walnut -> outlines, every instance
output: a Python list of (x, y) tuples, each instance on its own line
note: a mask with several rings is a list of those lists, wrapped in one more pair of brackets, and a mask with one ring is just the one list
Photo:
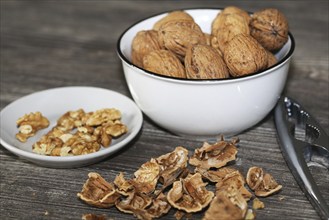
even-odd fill
[(185, 70), (183, 65), (179, 59), (171, 52), (167, 50), (156, 50), (149, 53), (145, 56), (144, 57), (143, 62), (143, 66), (146, 70), (163, 75), (179, 78), (186, 78)]
[(235, 205), (240, 208), (241, 212), (241, 217), (242, 217), (246, 214), (248, 206), (247, 202), (241, 193), (241, 191), (234, 185), (228, 185), (224, 187), (226, 188), (218, 191), (216, 191), (216, 195), (223, 195), (230, 199), (231, 202)]
[(250, 167), (247, 174), (246, 180), (249, 187), (253, 190), (257, 189), (261, 183), (263, 179), (264, 173), (264, 172), (262, 168), (257, 167), (253, 166), (255, 167)]
[(98, 215), (90, 213), (86, 214), (85, 213), (82, 217), (82, 220), (105, 220), (107, 219), (105, 215)]
[(159, 35), (159, 42), (162, 47), (167, 49), (177, 55), (177, 57), (183, 60), (185, 56), (187, 48), (192, 45), (199, 44), (206, 44), (206, 38), (200, 27), (193, 21), (180, 19), (182, 20), (175, 20), (169, 21), (163, 24), (158, 31)]
[(124, 178), (124, 174), (121, 172), (117, 175), (114, 181), (114, 183), (116, 187), (117, 192), (122, 195), (127, 196), (134, 190), (134, 188), (133, 184), (131, 180), (127, 180)]
[(274, 54), (267, 50), (268, 60), (267, 68), (269, 68), (275, 65), (278, 61), (276, 57), (275, 58)]
[(237, 170), (234, 171), (225, 175), (225, 177), (220, 181), (216, 183), (216, 192), (228, 191), (230, 187), (233, 187), (239, 191), (239, 194), (241, 194), (241, 198), (244, 198), (245, 201), (249, 201), (252, 196), (252, 195), (245, 187), (245, 180), (241, 173)]
[[(237, 15), (242, 16), (248, 26), (251, 19), (250, 15), (247, 12), (240, 8), (233, 6), (229, 6), (225, 8), (224, 9), (224, 10), (218, 13), (214, 20), (212, 21), (211, 28), (211, 32), (213, 35), (217, 35), (221, 30), (223, 28), (224, 28), (227, 17), (227, 15), (231, 15), (233, 14)], [(230, 22), (228, 22), (229, 26), (231, 26)], [(231, 23), (234, 22), (233, 20)], [(232, 19), (234, 19), (233, 17)]]
[(164, 215), (168, 213), (171, 208), (171, 206), (168, 202), (165, 195), (162, 193), (154, 199), (153, 200), (151, 205), (145, 209), (139, 209), (135, 210), (134, 215), (138, 217), (136, 218), (143, 219), (150, 219), (159, 218)]
[(121, 119), (121, 113), (118, 109), (112, 108), (105, 108), (103, 109), (97, 110), (91, 114), (89, 118), (87, 119), (86, 124), (88, 126), (98, 126), (105, 123)]
[(252, 210), (254, 209), (248, 209), (246, 214), (244, 220), (254, 220), (256, 216), (254, 211)]
[(225, 14), (238, 14), (244, 17), (248, 23), (248, 25), (251, 19), (250, 15), (249, 14), (249, 13), (242, 9), (238, 7), (234, 6), (228, 6), (226, 7), (225, 7), (223, 11), (220, 13)]
[(153, 192), (155, 189), (159, 177), (160, 171), (160, 167), (155, 160), (156, 159), (150, 159), (152, 160), (145, 163), (134, 173), (135, 177), (133, 180), (133, 183), (137, 191), (139, 192), (148, 194)]
[(288, 26), (288, 22), (285, 16), (279, 10), (272, 8), (268, 8), (254, 13), (250, 22), (251, 34), (263, 47), (270, 51), (276, 51), (280, 49), (287, 42), (288, 38), (288, 33), (289, 29)]
[(63, 131), (66, 132), (71, 131), (71, 130), (80, 126), (83, 124), (82, 119), (85, 114), (84, 110), (83, 109), (79, 109), (75, 111), (69, 111), (64, 114), (57, 120), (57, 124), (56, 127), (57, 127)]
[(99, 151), (100, 147), (101, 147), (99, 143), (98, 144), (97, 139), (95, 136), (88, 134), (77, 132), (69, 139), (64, 143), (60, 151), (60, 156), (67, 156), (82, 155), (91, 153)]
[(257, 198), (256, 198), (253, 200), (252, 207), (255, 211), (257, 209), (261, 209), (265, 208), (265, 207), (264, 203)]
[(265, 197), (279, 191), (282, 187), (282, 185), (279, 185), (275, 180), (269, 173), (265, 173), (261, 168), (257, 167), (250, 167), (248, 171), (246, 181), (247, 179), (247, 183), (251, 189), (255, 191), (255, 195), (258, 196)]
[(181, 10), (177, 11), (173, 11), (167, 14), (167, 15), (156, 22), (153, 27), (153, 30), (159, 30), (161, 26), (165, 23), (169, 21), (176, 20), (189, 20), (194, 21), (193, 17), (186, 12), (184, 11), (180, 11)]
[(161, 47), (158, 40), (158, 32), (154, 30), (142, 30), (144, 31), (139, 31), (134, 38), (132, 42), (132, 63), (142, 68), (143, 66), (143, 57), (150, 52), (154, 50), (158, 50), (162, 48)]
[(85, 202), (91, 205), (102, 208), (107, 208), (113, 206), (120, 196), (116, 191), (112, 183), (107, 182), (103, 177), (97, 173), (92, 172), (88, 174), (88, 178), (84, 185), (83, 184), (83, 188), (81, 192), (77, 194), (78, 197)]
[(243, 219), (243, 212), (240, 208), (233, 204), (229, 198), (223, 194), (219, 194), (215, 196), (206, 212), (203, 218), (203, 220), (215, 220), (213, 219), (230, 220), (234, 219), (236, 220)]
[(157, 163), (159, 164), (160, 168), (159, 180), (163, 185), (165, 187), (172, 184), (182, 173), (187, 166), (188, 156), (188, 151), (184, 148), (180, 146), (179, 146), (175, 148), (175, 150), (169, 153), (160, 156), (160, 157), (156, 158)]
[(189, 163), (194, 166), (200, 167), (206, 169), (212, 168), (213, 167), (218, 168), (222, 167), (232, 160), (235, 160), (237, 152), (237, 149), (235, 145), (238, 141), (239, 140), (234, 140), (231, 142), (227, 142), (223, 140), (211, 145), (209, 143), (205, 142), (201, 148), (197, 149), (195, 149), (194, 154), (189, 160)]
[(205, 188), (206, 184), (203, 182), (200, 174), (197, 173), (175, 182), (174, 181), (172, 189), (168, 192), (167, 197), (168, 202), (174, 207), (180, 210), (183, 210), (188, 213), (193, 212), (197, 212), (201, 210), (209, 204), (214, 196), (213, 192), (209, 191)]
[(213, 43), (214, 44), (223, 52), (229, 41), (230, 42), (233, 38), (233, 37), (239, 34), (243, 34), (250, 35), (249, 22), (243, 15), (236, 13), (220, 13), (214, 20), (212, 24), (212, 35), (216, 36), (217, 44)]
[(137, 191), (132, 191), (134, 192), (129, 193), (127, 197), (123, 198), (122, 197), (118, 200), (117, 200), (115, 204), (118, 209), (123, 212), (126, 213), (134, 214), (137, 210), (138, 213), (138, 210), (143, 210), (150, 205), (151, 205), (152, 201), (152, 198), (148, 195), (141, 193)]
[(32, 145), (32, 151), (35, 153), (43, 155), (47, 155), (60, 156), (60, 152), (63, 145), (63, 141), (58, 137), (56, 137), (49, 135), (50, 136), (45, 135), (38, 141)]
[(212, 79), (229, 78), (229, 72), (225, 63), (222, 57), (218, 51), (212, 47), (204, 44), (197, 44), (192, 46), (187, 50), (185, 58), (185, 65), (187, 78), (198, 79)]
[(49, 120), (45, 117), (39, 112), (34, 112), (36, 113), (31, 112), (31, 113), (25, 115), (19, 118), (16, 122), (19, 131), (16, 135), (16, 138), (21, 142), (26, 142), (28, 138), (33, 136), (40, 130), (48, 127), (49, 125)]
[(232, 76), (241, 76), (246, 75), (260, 71), (265, 69), (268, 65), (268, 56), (266, 50), (253, 38), (249, 35), (243, 34), (238, 34), (230, 41), (227, 44), (224, 51), (224, 59), (227, 65)]
[(235, 169), (230, 167), (223, 167), (219, 169), (213, 170), (208, 170), (200, 167), (196, 167), (194, 171), (200, 173), (203, 177), (212, 182), (214, 182), (216, 183), (221, 181), (229, 175), (234, 174), (232, 173), (239, 172)]

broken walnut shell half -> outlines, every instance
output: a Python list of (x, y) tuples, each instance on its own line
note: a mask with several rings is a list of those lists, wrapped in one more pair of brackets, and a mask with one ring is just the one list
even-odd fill
[(265, 197), (279, 191), (282, 187), (282, 185), (278, 184), (274, 178), (273, 177), (273, 176), (268, 173), (265, 173), (262, 168), (256, 167), (252, 167), (248, 169), (246, 181), (250, 188), (254, 191), (256, 196)]
[(219, 168), (225, 166), (227, 163), (236, 159), (237, 149), (235, 145), (235, 141), (229, 142), (227, 142), (223, 140), (220, 141), (214, 144), (210, 144), (206, 142), (205, 142), (201, 148), (199, 148), (195, 149), (194, 153), (195, 154), (190, 157), (189, 162), (190, 164), (194, 166), (204, 168), (202, 169)]
[(158, 180), (160, 172), (160, 167), (155, 160), (156, 159), (150, 159), (152, 160), (145, 163), (134, 173), (135, 177), (133, 180), (133, 186), (134, 184), (136, 190), (139, 192), (147, 194), (151, 193), (155, 190)]
[(214, 193), (206, 189), (206, 183), (203, 182), (200, 174), (196, 173), (188, 176), (184, 179), (179, 180), (173, 183), (172, 189), (168, 192), (167, 197), (168, 202), (174, 207), (180, 210), (183, 210), (188, 213), (201, 211), (205, 207), (210, 203), (214, 195)]
[(238, 220), (243, 219), (243, 210), (241, 210), (238, 206), (234, 205), (230, 199), (226, 196), (223, 194), (219, 194), (215, 196), (206, 212), (203, 218), (203, 220), (215, 220), (213, 219), (230, 220), (234, 219)]
[(83, 188), (81, 192), (77, 194), (78, 197), (85, 202), (91, 205), (101, 208), (107, 208), (113, 206), (120, 196), (116, 191), (112, 183), (107, 182), (101, 175), (97, 173), (92, 172), (88, 174), (88, 178), (89, 177), (83, 186)]

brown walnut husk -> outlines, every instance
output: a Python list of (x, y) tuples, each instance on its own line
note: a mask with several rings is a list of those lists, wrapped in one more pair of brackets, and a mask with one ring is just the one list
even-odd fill
[(225, 63), (222, 57), (217, 50), (210, 46), (203, 44), (194, 45), (187, 50), (185, 58), (185, 66), (187, 78), (196, 79), (212, 79), (229, 78), (229, 72)]
[(254, 13), (250, 22), (251, 34), (263, 47), (270, 51), (276, 51), (282, 48), (285, 43), (287, 42), (288, 38), (288, 30), (289, 32), (288, 22), (286, 18), (279, 10), (273, 8), (269, 8)]
[(268, 62), (268, 55), (266, 51), (254, 38), (249, 35), (245, 34), (238, 34), (230, 41), (228, 43), (225, 48), (224, 53), (224, 59), (230, 71), (230, 73), (233, 77), (247, 75), (249, 74), (258, 72), (267, 68)]
[(179, 78), (186, 78), (186, 75), (184, 67), (180, 60), (171, 52), (167, 50), (156, 50), (147, 54), (143, 59), (143, 66), (146, 70), (163, 75), (168, 76)]

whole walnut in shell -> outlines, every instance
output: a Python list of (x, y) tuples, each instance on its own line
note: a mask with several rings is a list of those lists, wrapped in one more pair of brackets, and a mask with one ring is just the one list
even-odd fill
[(223, 21), (226, 16), (225, 15), (233, 14), (237, 14), (243, 17), (249, 26), (249, 23), (251, 18), (249, 14), (245, 11), (242, 9), (235, 6), (227, 6), (229, 7), (225, 7), (223, 11), (219, 12), (213, 21), (211, 26), (212, 30), (211, 30), (213, 35), (217, 35), (220, 28), (224, 26), (222, 26)]
[(157, 73), (163, 75), (180, 78), (186, 78), (185, 70), (183, 65), (179, 59), (171, 52), (167, 50), (156, 50), (147, 54), (143, 59), (143, 66), (146, 70)]
[(206, 38), (200, 27), (193, 21), (180, 19), (182, 20), (175, 20), (169, 21), (163, 24), (158, 31), (159, 35), (159, 41), (161, 46), (171, 51), (178, 56), (182, 61), (185, 56), (187, 48), (192, 45), (199, 44), (206, 44)]
[(268, 65), (267, 66), (268, 68), (274, 65), (279, 61), (277, 59), (274, 55), (274, 54), (267, 50), (268, 58)]
[(260, 71), (267, 68), (268, 62), (268, 56), (267, 52), (254, 38), (249, 35), (245, 34), (239, 34), (234, 37), (231, 41), (229, 41), (224, 51), (224, 59), (229, 69), (231, 75), (236, 77), (237, 76), (247, 75), (253, 73)]
[(288, 22), (286, 18), (278, 9), (269, 8), (254, 13), (250, 22), (251, 34), (263, 47), (270, 51), (275, 51), (280, 49), (287, 42), (288, 38)]
[[(228, 42), (231, 41), (234, 36), (240, 34), (250, 34), (249, 23), (249, 21), (243, 16), (239, 14), (219, 14), (215, 19), (212, 24), (212, 34), (216, 37), (217, 41), (218, 48), (223, 52)], [(212, 41), (213, 45), (216, 45), (216, 43)]]
[(154, 30), (142, 30), (144, 31), (139, 31), (134, 38), (132, 42), (132, 63), (140, 67), (143, 67), (142, 63), (143, 61), (143, 57), (150, 52), (154, 50), (158, 50), (161, 49), (160, 45), (158, 41), (158, 32)]
[(153, 27), (154, 30), (159, 30), (162, 24), (163, 24), (169, 21), (176, 20), (181, 20), (181, 19), (185, 20), (189, 20), (194, 21), (193, 17), (189, 14), (184, 11), (173, 11), (169, 13), (164, 17), (156, 22)]
[(216, 49), (210, 46), (202, 44), (198, 44), (192, 46), (187, 50), (185, 58), (185, 66), (187, 78), (198, 79), (210, 79), (229, 78), (229, 72), (225, 63), (223, 59), (219, 53)]

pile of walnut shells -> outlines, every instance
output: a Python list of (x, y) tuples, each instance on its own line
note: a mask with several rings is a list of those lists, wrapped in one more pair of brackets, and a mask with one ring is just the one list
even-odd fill
[[(109, 208), (114, 206), (122, 212), (132, 214), (139, 219), (151, 219), (158, 218), (168, 213), (171, 208), (176, 210), (175, 219), (181, 219), (194, 213), (206, 210), (203, 217), (204, 220), (221, 219), (255, 219), (255, 209), (264, 208), (264, 204), (256, 197), (266, 197), (280, 190), (283, 187), (277, 183), (271, 175), (265, 172), (262, 168), (254, 167), (249, 168), (246, 178), (242, 175), (240, 171), (228, 165), (236, 160), (238, 139), (234, 139), (229, 142), (222, 139), (216, 143), (212, 144), (205, 142), (202, 147), (195, 150), (193, 155), (189, 156), (188, 150), (181, 146), (176, 147), (174, 151), (160, 156), (144, 163), (134, 174), (133, 178), (126, 178), (122, 172), (117, 175), (113, 182), (107, 182), (100, 174), (93, 172), (88, 175), (89, 177), (83, 186), (82, 190), (78, 195), (79, 198), (89, 204), (101, 208)], [(248, 202), (253, 198), (252, 209), (248, 207)], [(246, 187), (246, 183), (254, 193), (255, 197)], [(85, 219), (93, 216), (93, 214), (86, 214)], [(95, 215), (95, 218), (100, 217)]]
[(274, 65), (278, 61), (273, 53), (281, 49), (288, 39), (288, 22), (284, 15), (276, 9), (270, 8), (259, 11), (249, 15), (246, 11), (234, 6), (229, 6), (220, 12), (211, 23), (211, 34), (203, 32), (200, 27), (188, 13), (184, 11), (174, 11), (169, 13), (154, 24), (153, 29), (139, 31), (134, 38), (132, 44), (132, 55), (131, 57), (133, 64), (152, 72), (177, 78), (200, 79), (217, 79), (242, 76), (258, 72), (266, 69)]

